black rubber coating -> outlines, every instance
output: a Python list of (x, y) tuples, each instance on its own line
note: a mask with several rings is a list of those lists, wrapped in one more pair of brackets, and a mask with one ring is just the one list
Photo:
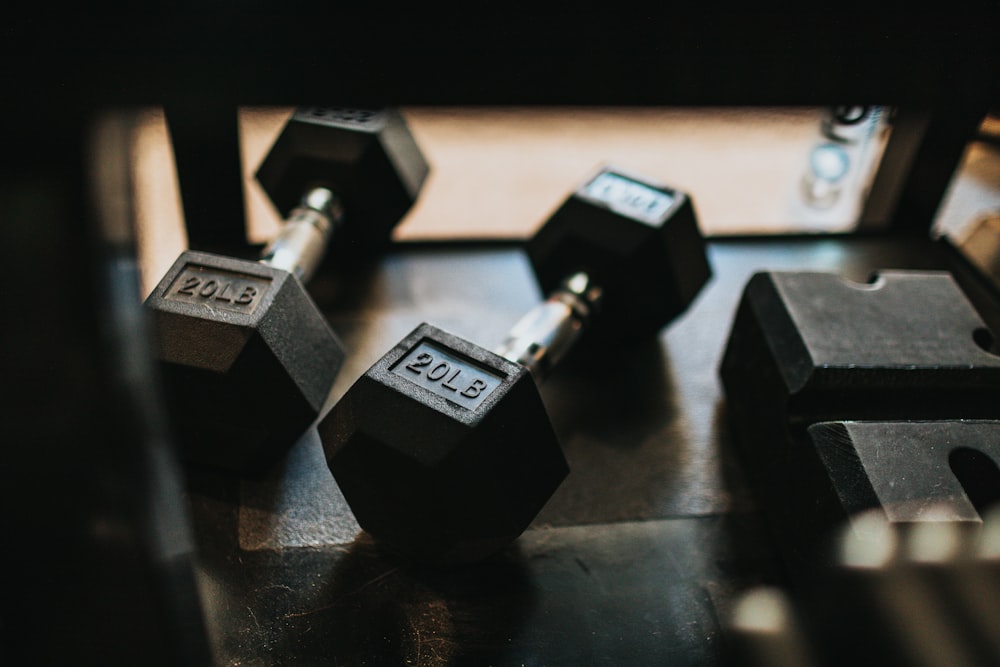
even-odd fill
[(429, 171), (429, 167), (399, 111), (392, 109), (378, 111), (317, 107), (298, 109), (290, 118), (256, 173), (256, 177), (282, 216), (298, 205), (301, 198), (309, 189), (322, 186), (331, 189), (342, 201), (345, 213), (344, 221), (330, 252), (350, 255), (361, 251), (368, 253), (378, 250), (388, 242), (392, 230), (414, 204)]
[(152, 333), (180, 453), (185, 459), (209, 465), (248, 472), (264, 468), (287, 450), (315, 420), (326, 399), (344, 357), (344, 348), (297, 278), (287, 272), (255, 262), (190, 251), (182, 254), (150, 295), (145, 305), (152, 318)]
[(568, 467), (533, 379), (527, 369), (433, 326), (422, 324), (373, 365), (318, 424), (330, 468), (360, 525), (382, 545), (416, 561), (435, 565), (483, 560), (500, 550), (524, 531), (568, 473)]
[(551, 292), (568, 276), (579, 271), (587, 272), (604, 291), (600, 312), (585, 335), (591, 347), (617, 347), (652, 336), (686, 309), (713, 274), (690, 196), (682, 192), (612, 167), (604, 167), (569, 196), (528, 243), (527, 252), (543, 293)]

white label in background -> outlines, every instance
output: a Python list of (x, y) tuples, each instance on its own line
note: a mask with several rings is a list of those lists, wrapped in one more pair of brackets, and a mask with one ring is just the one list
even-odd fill
[(585, 195), (608, 205), (612, 210), (650, 225), (657, 225), (674, 202), (675, 197), (671, 195), (615, 173), (603, 172), (586, 185), (583, 191)]

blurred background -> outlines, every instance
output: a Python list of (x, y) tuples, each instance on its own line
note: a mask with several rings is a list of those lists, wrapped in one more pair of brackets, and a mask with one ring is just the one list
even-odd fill
[[(854, 231), (859, 226), (862, 204), (893, 128), (893, 108), (872, 106), (838, 107), (711, 107), (705, 108), (605, 107), (406, 107), (403, 114), (433, 169), (416, 206), (394, 232), (399, 241), (459, 239), (519, 239), (529, 237), (579, 181), (599, 165), (607, 162), (645, 175), (692, 194), (705, 235), (775, 234)], [(187, 244), (169, 131), (162, 109), (145, 109), (134, 139), (134, 178), (144, 296)], [(975, 141), (970, 142), (936, 218), (935, 229), (960, 241), (1000, 209), (1000, 118), (988, 114)], [(249, 241), (262, 244), (274, 234), (282, 220), (254, 179), (255, 171), (293, 109), (281, 107), (240, 108), (239, 127)]]

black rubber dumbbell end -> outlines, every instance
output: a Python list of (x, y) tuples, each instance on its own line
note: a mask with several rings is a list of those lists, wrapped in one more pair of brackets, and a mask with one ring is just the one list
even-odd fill
[(691, 197), (686, 193), (618, 168), (605, 166), (588, 179), (562, 203), (528, 243), (527, 252), (542, 291), (547, 294), (559, 287), (563, 280), (577, 272), (585, 272), (603, 291), (600, 316), (596, 317), (586, 337), (588, 350), (605, 349), (632, 344), (656, 335), (662, 328), (686, 310), (712, 275), (705, 242), (700, 230)]
[(310, 427), (322, 408), (344, 357), (344, 348), (299, 281), (290, 273), (256, 262), (190, 251), (182, 254), (147, 299), (145, 306), (150, 314), (154, 349), (181, 458), (192, 462), (244, 473), (259, 472), (280, 457)]
[(525, 368), (433, 326), (422, 324), (373, 365), (318, 423), (329, 466), (360, 525), (384, 547), (420, 564), (441, 565), (479, 561), (497, 553), (525, 530), (569, 472), (532, 375)]
[(325, 107), (308, 107), (295, 110), (256, 173), (256, 177), (282, 217), (298, 204), (303, 194), (315, 187), (325, 187), (335, 193), (345, 209), (344, 223), (329, 251), (340, 261), (350, 261), (384, 248), (388, 243), (393, 229), (414, 204), (430, 169), (401, 113), (396, 109), (366, 110)]

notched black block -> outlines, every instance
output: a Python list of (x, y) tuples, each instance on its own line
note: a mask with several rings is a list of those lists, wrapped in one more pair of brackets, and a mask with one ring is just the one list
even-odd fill
[[(983, 510), (1000, 500), (1000, 421), (942, 421), (938, 422), (827, 422), (813, 425), (808, 430), (809, 445), (820, 461), (825, 476), (813, 488), (816, 503), (832, 503), (842, 519), (870, 510), (880, 510), (891, 524), (924, 522), (981, 523)], [(833, 490), (834, 497), (822, 497), (827, 490)]]
[(947, 523), (973, 529), (980, 527), (983, 513), (1000, 499), (1000, 421), (974, 420), (933, 421), (823, 422), (810, 426), (804, 435), (796, 436), (788, 452), (784, 474), (773, 474), (770, 483), (778, 490), (768, 511), (787, 559), (798, 567), (832, 555), (829, 544), (842, 526), (860, 516), (875, 513), (888, 524)]
[[(976, 519), (941, 448), (958, 446), (954, 439), (967, 438), (980, 442), (981, 429), (993, 434), (997, 426), (955, 425), (1000, 418), (1000, 359), (982, 346), (985, 325), (948, 272), (885, 271), (867, 283), (855, 283), (827, 273), (758, 273), (746, 285), (720, 369), (736, 443), (753, 490), (767, 513), (786, 560), (799, 565), (815, 554), (820, 541), (850, 514), (879, 507), (900, 521), (918, 520), (931, 506), (950, 507), (955, 522)], [(949, 420), (950, 427), (919, 424), (935, 420)], [(855, 422), (891, 422), (899, 425), (859, 425)], [(850, 422), (835, 425), (820, 422)]]
[(751, 277), (740, 304), (720, 370), (730, 407), (759, 419), (779, 419), (796, 425), (838, 419), (909, 419), (988, 418), (1000, 416), (1000, 357), (985, 351), (974, 338), (986, 326), (951, 276), (944, 272), (889, 271), (880, 273), (870, 284), (852, 283), (829, 273), (760, 273)]

